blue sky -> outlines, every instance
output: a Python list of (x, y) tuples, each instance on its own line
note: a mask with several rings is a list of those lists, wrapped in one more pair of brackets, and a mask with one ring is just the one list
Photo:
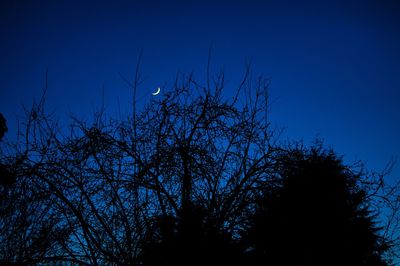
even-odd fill
[[(364, 160), (369, 169), (382, 170), (392, 156), (400, 158), (400, 104), (400, 5), (393, 1), (301, 1), (203, 1), (17, 1), (5, 0), (0, 2), (0, 110), (7, 118), (11, 135), (16, 126), (15, 117), (22, 113), (21, 105), (29, 105), (34, 98), (38, 99), (44, 86), (44, 77), (47, 68), (49, 87), (47, 98), (48, 110), (55, 111), (62, 117), (71, 111), (82, 117), (89, 117), (101, 102), (103, 87), (106, 106), (111, 113), (117, 113), (118, 102), (123, 110), (128, 110), (132, 94), (120, 75), (132, 79), (138, 54), (143, 49), (142, 71), (146, 79), (138, 94), (145, 102), (149, 94), (159, 86), (166, 87), (172, 83), (177, 72), (194, 72), (196, 78), (204, 82), (209, 44), (213, 43), (212, 73), (223, 69), (226, 75), (227, 94), (236, 87), (243, 72), (246, 61), (251, 61), (254, 75), (263, 74), (271, 79), (270, 93), (272, 98), (270, 118), (274, 126), (286, 128), (281, 140), (303, 139), (307, 144), (317, 136), (322, 138), (350, 163), (357, 159)], [(398, 164), (389, 178), (399, 179), (400, 167)]]

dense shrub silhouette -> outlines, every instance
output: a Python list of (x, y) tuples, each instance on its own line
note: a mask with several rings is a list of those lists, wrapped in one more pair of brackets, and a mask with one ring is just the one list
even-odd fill
[(190, 212), (179, 217), (165, 216), (155, 217), (150, 236), (144, 244), (142, 256), (142, 262), (146, 265), (237, 265), (241, 264), (241, 250), (238, 243), (233, 240), (230, 235), (214, 225), (206, 210), (199, 206), (192, 206)]
[(251, 244), (251, 259), (253, 264), (264, 265), (388, 265), (381, 256), (389, 247), (388, 243), (379, 236), (379, 228), (375, 222), (376, 215), (370, 211), (366, 197), (366, 192), (360, 186), (360, 175), (343, 165), (342, 161), (332, 152), (323, 151), (319, 148), (313, 148), (307, 151), (299, 149), (293, 150), (281, 155), (278, 161), (277, 174), (280, 180), (278, 186), (265, 192), (258, 205), (256, 214), (248, 234), (248, 239)]

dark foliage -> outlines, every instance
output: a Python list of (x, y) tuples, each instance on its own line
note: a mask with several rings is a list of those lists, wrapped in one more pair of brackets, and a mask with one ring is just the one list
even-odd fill
[[(12, 172), (9, 165), (5, 164), (4, 164), (0, 162), (0, 185), (5, 187), (9, 186), (13, 184), (15, 180), (15, 176)], [(0, 112), (0, 142), (8, 130), (6, 123), (6, 120), (2, 114)]]
[(8, 129), (6, 124), (6, 120), (2, 114), (0, 112), (0, 141), (1, 141)]
[(15, 181), (15, 176), (10, 169), (11, 168), (7, 165), (3, 164), (0, 163), (0, 185), (4, 186), (8, 186), (12, 185)]
[(383, 253), (388, 250), (389, 245), (379, 234), (379, 228), (376, 224), (376, 215), (369, 210), (366, 191), (360, 188), (360, 176), (344, 165), (335, 154), (317, 149), (311, 149), (310, 151), (298, 150), (290, 150), (279, 158), (279, 168), (277, 172), (280, 178), (279, 185), (273, 189), (266, 191), (258, 206), (254, 221), (247, 238), (253, 248), (251, 258), (255, 264), (271, 265), (388, 265), (382, 257)]

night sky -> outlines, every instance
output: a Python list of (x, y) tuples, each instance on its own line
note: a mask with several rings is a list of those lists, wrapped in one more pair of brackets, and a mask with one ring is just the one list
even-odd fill
[[(205, 82), (208, 51), (212, 43), (211, 74), (224, 69), (226, 76), (227, 97), (236, 88), (244, 72), (246, 62), (251, 62), (254, 76), (262, 74), (271, 79), (270, 92), (271, 104), (269, 117), (274, 127), (285, 128), (281, 140), (303, 140), (309, 144), (317, 137), (324, 139), (326, 145), (332, 147), (350, 163), (358, 159), (365, 161), (367, 168), (380, 171), (392, 157), (400, 158), (400, 26), (400, 4), (388, 1), (318, 1), (312, 2), (292, 1), (229, 1), (216, 3), (200, 1), (20, 1), (2, 0), (0, 4), (0, 111), (8, 119), (9, 139), (16, 130), (16, 118), (22, 115), (22, 105), (29, 106), (34, 99), (38, 100), (44, 87), (46, 68), (48, 72), (47, 110), (56, 112), (62, 120), (71, 112), (88, 119), (101, 103), (103, 92), (106, 109), (113, 115), (118, 113), (118, 104), (122, 112), (127, 112), (132, 102), (132, 93), (122, 77), (132, 80), (139, 53), (143, 48), (142, 69), (145, 80), (137, 92), (141, 104), (146, 103), (158, 86), (164, 91), (170, 87), (178, 71), (186, 73), (193, 71), (198, 80)], [(399, 177), (400, 165), (396, 166), (390, 177), (393, 181)]]

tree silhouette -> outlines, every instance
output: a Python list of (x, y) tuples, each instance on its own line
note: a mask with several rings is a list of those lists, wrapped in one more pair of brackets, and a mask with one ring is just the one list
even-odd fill
[[(154, 217), (173, 217), (178, 230), (175, 236), (178, 246), (182, 246), (190, 254), (188, 247), (193, 245), (192, 252), (205, 249), (216, 254), (223, 253), (224, 248), (213, 244), (226, 242), (228, 247), (233, 235), (243, 228), (243, 219), (252, 211), (254, 189), (265, 181), (266, 175), (258, 170), (267, 164), (272, 150), (269, 149), (271, 137), (264, 116), (266, 105), (264, 94), (266, 83), (261, 78), (252, 92), (247, 71), (234, 97), (228, 100), (223, 99), (224, 78), (222, 74), (214, 79), (215, 89), (199, 85), (191, 75), (177, 79), (170, 92), (160, 99), (152, 99), (134, 118), (105, 120), (101, 109), (90, 123), (74, 118), (68, 131), (60, 128), (54, 118), (45, 114), (42, 104), (35, 105), (27, 113), (25, 128), (20, 131), (20, 143), (7, 143), (8, 150), (1, 159), (2, 163), (12, 166), (16, 181), (12, 189), (25, 188), (24, 195), (46, 196), (42, 215), (32, 211), (30, 215), (53, 220), (54, 224), (45, 231), (50, 235), (56, 235), (56, 228), (66, 229), (63, 235), (51, 242), (51, 248), (33, 261), (71, 261), (75, 263), (97, 265), (108, 263), (119, 265), (140, 263), (140, 257), (148, 245), (146, 241), (154, 225)], [(3, 239), (14, 232), (12, 222), (4, 220)], [(207, 214), (203, 217), (193, 213), (192, 207), (194, 203)], [(16, 254), (11, 261), (27, 262), (26, 257)], [(17, 199), (23, 208), (33, 200)], [(244, 94), (247, 100), (239, 100)], [(192, 215), (203, 218), (193, 219)], [(202, 226), (203, 221), (210, 225)], [(12, 199), (5, 195), (10, 203)], [(11, 257), (2, 257), (9, 261)]]
[(366, 196), (367, 192), (362, 189), (360, 183), (361, 176), (345, 166), (339, 158), (332, 152), (324, 151), (319, 147), (315, 147), (308, 150), (296, 149), (285, 152), (279, 157), (276, 174), (280, 177), (279, 185), (271, 189), (265, 191), (259, 202), (253, 224), (248, 234), (248, 240), (253, 248), (251, 252), (254, 263), (269, 265), (388, 265), (382, 257), (383, 253), (389, 249), (389, 243), (378, 234), (381, 228), (376, 225), (377, 214), (370, 211)]
[[(263, 79), (251, 80), (248, 68), (233, 97), (223, 97), (224, 74), (207, 79), (205, 87), (194, 80), (193, 75), (179, 76), (169, 91), (159, 98), (153, 98), (140, 110), (126, 117), (107, 118), (103, 108), (97, 111), (92, 120), (79, 119), (72, 116), (69, 127), (61, 127), (55, 117), (44, 112), (44, 97), (26, 113), (26, 120), (21, 125), (15, 143), (9, 140), (1, 141), (0, 174), (0, 263), (99, 265), (255, 265), (259, 262), (277, 265), (386, 265), (381, 255), (389, 248), (375, 223), (378, 217), (369, 204), (377, 204), (374, 198), (390, 205), (397, 220), (396, 203), (397, 189), (389, 189), (390, 193), (383, 193), (382, 179), (370, 180), (354, 173), (332, 154), (317, 151), (291, 150), (278, 143), (266, 117), (267, 105), (267, 81)], [(390, 232), (400, 227), (395, 223), (390, 223)], [(132, 86), (136, 88), (140, 82), (134, 82)]]

